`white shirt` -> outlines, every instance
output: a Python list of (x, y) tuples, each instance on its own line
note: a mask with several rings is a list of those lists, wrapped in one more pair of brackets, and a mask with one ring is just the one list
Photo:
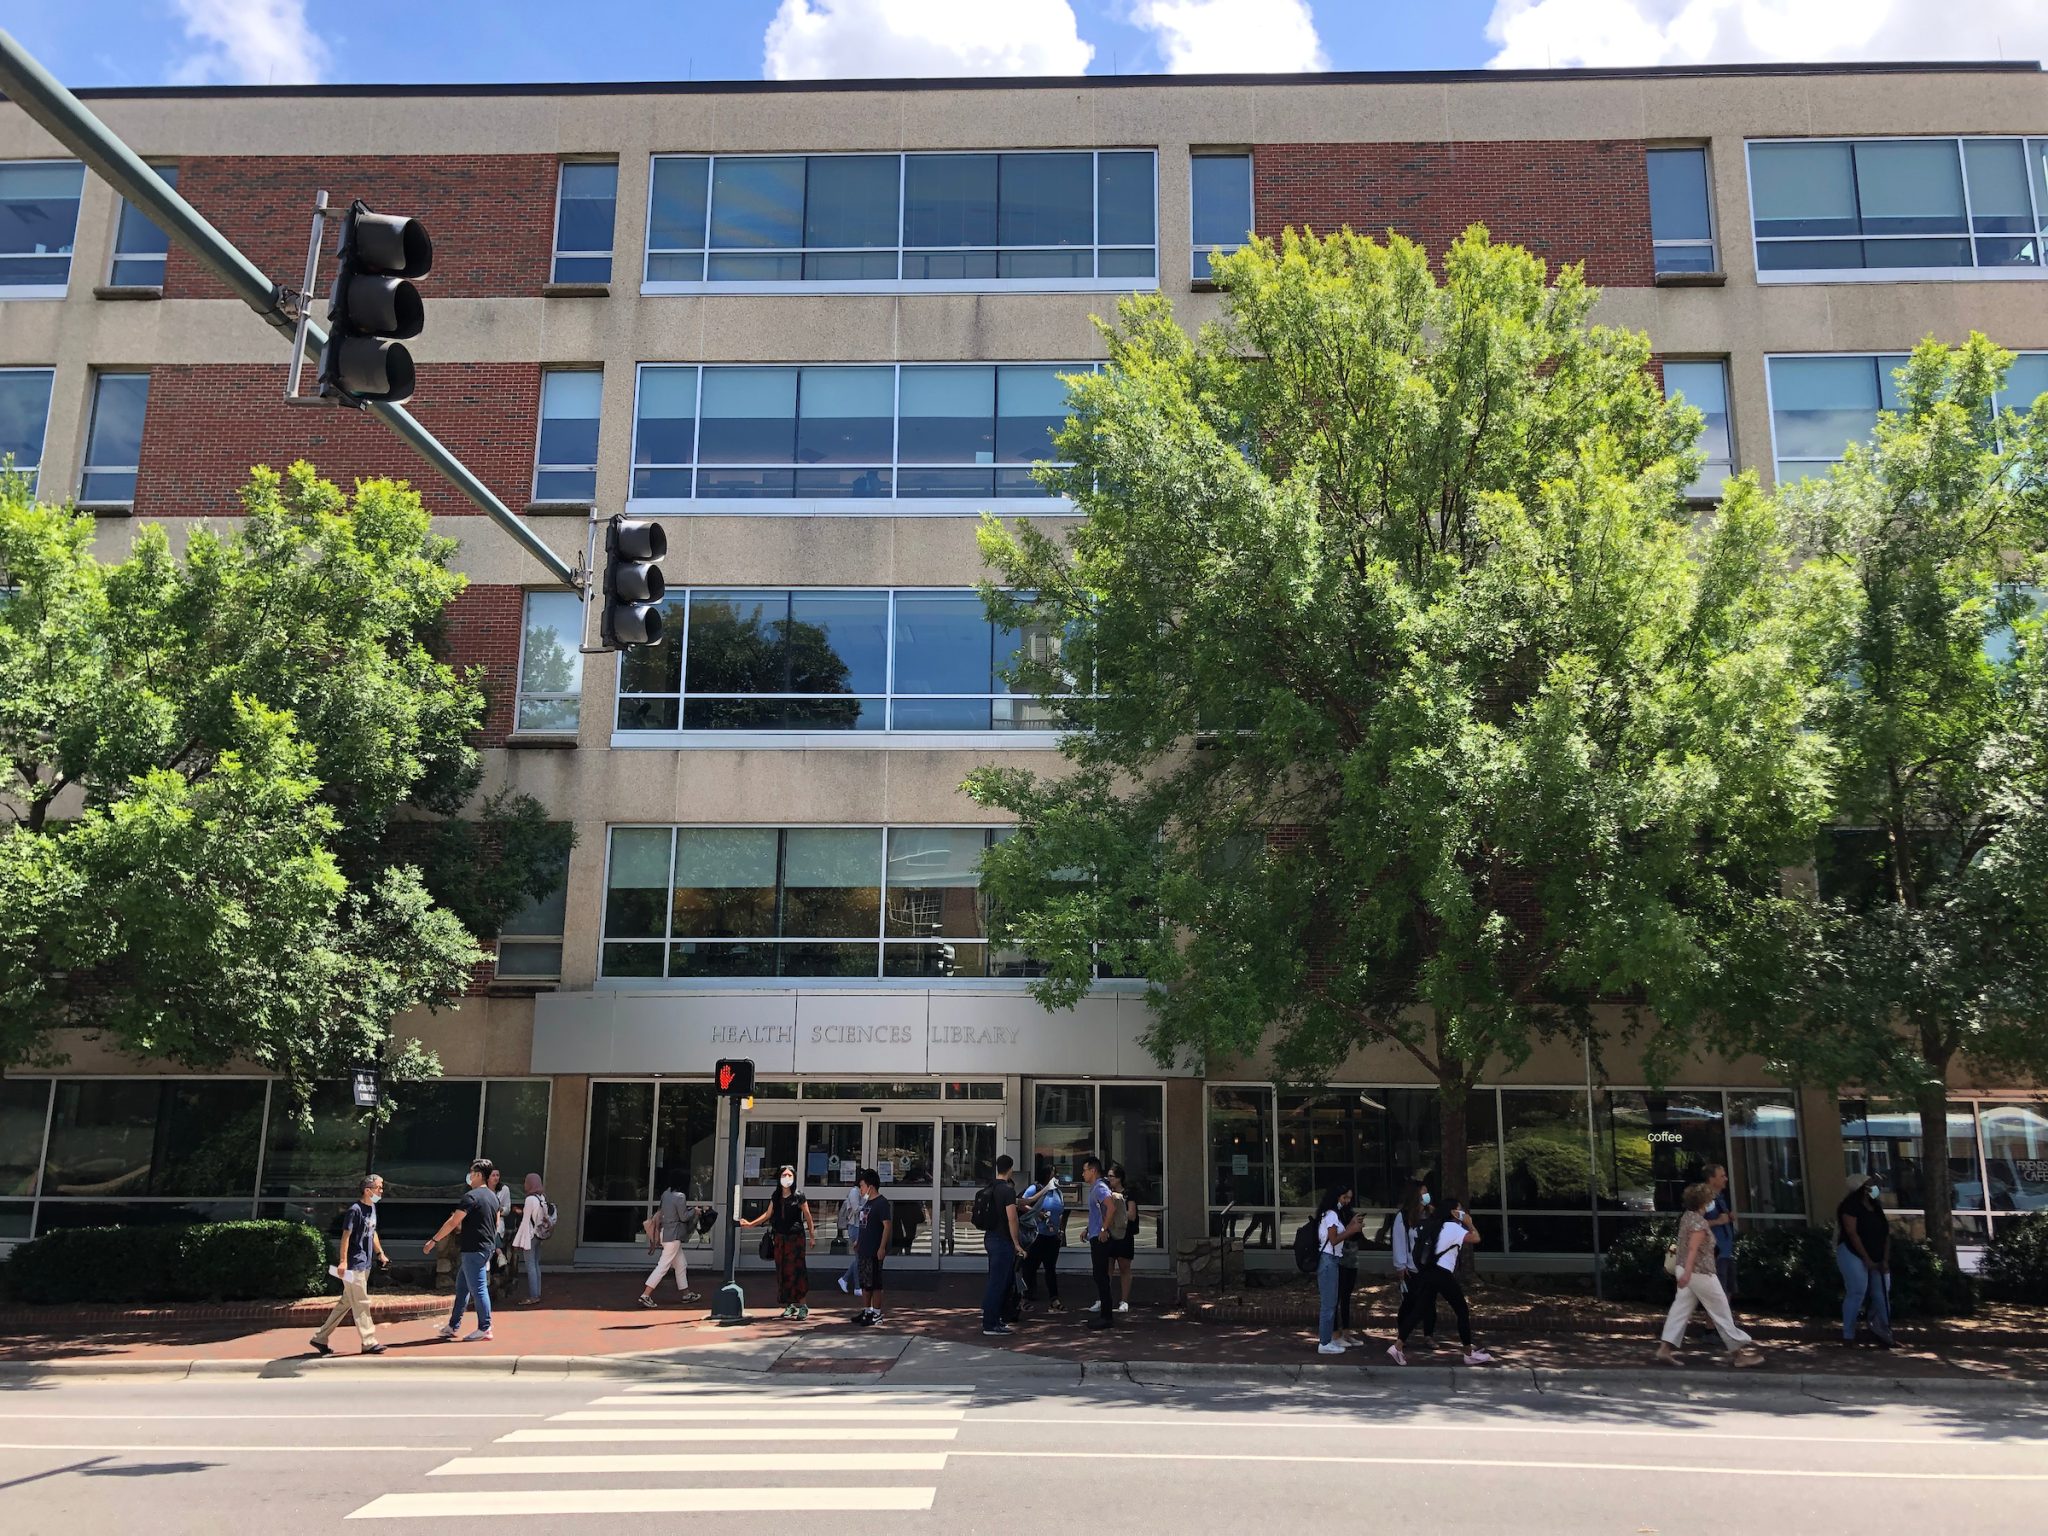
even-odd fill
[(534, 1226), (544, 1213), (545, 1205), (544, 1195), (532, 1194), (524, 1198), (520, 1222), (512, 1242), (515, 1248), (525, 1249), (532, 1246)]
[(1334, 1210), (1325, 1213), (1319, 1225), (1318, 1234), (1322, 1252), (1335, 1256), (1339, 1254), (1342, 1244), (1342, 1236), (1345, 1224)]
[(1437, 1237), (1436, 1263), (1447, 1272), (1455, 1272), (1458, 1262), (1459, 1251), (1464, 1246), (1468, 1233), (1462, 1224), (1447, 1218)]

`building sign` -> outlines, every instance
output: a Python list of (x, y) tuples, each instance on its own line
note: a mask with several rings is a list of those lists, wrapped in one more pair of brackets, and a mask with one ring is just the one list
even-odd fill
[(351, 1074), (354, 1107), (362, 1109), (374, 1109), (379, 1106), (381, 1093), (380, 1069), (377, 1065), (353, 1066)]

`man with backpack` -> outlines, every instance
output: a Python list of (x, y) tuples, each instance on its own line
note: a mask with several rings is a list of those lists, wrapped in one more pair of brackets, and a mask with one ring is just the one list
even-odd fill
[(1015, 1159), (1004, 1153), (996, 1159), (996, 1179), (976, 1195), (971, 1212), (973, 1224), (983, 1232), (988, 1259), (988, 1272), (982, 1305), (982, 1332), (984, 1337), (1004, 1337), (1012, 1333), (1003, 1318), (1013, 1286), (1017, 1256), (1021, 1245), (1017, 1214), (1017, 1194), (1011, 1175)]

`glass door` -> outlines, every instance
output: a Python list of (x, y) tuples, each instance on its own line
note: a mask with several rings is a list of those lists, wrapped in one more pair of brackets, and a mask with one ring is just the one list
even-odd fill
[(874, 1138), (868, 1164), (878, 1175), (883, 1193), (893, 1202), (891, 1253), (912, 1257), (929, 1256), (934, 1250), (933, 1218), (938, 1206), (935, 1157), (936, 1127), (930, 1119), (873, 1118)]
[[(980, 1234), (971, 1223), (972, 1202), (977, 1191), (995, 1179), (994, 1163), (997, 1152), (997, 1125), (992, 1121), (967, 1121), (949, 1120), (944, 1123), (939, 1195), (942, 1231), (940, 1250), (943, 1267), (969, 1269), (981, 1266), (985, 1253)], [(1017, 1186), (1020, 1191), (1026, 1186), (1021, 1178)]]

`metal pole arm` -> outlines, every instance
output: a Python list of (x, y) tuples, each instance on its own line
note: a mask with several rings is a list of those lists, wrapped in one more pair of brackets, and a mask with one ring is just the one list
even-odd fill
[[(0, 90), (27, 114), (222, 280), (264, 320), (289, 338), (296, 338), (297, 322), (282, 301), (278, 286), (215, 228), (26, 51), (10, 33), (0, 27)], [(450, 450), (400, 405), (377, 403), (368, 407), (562, 583), (581, 591), (578, 574), (506, 505)], [(317, 353), (326, 343), (325, 329), (309, 322), (305, 329), (307, 352)]]

